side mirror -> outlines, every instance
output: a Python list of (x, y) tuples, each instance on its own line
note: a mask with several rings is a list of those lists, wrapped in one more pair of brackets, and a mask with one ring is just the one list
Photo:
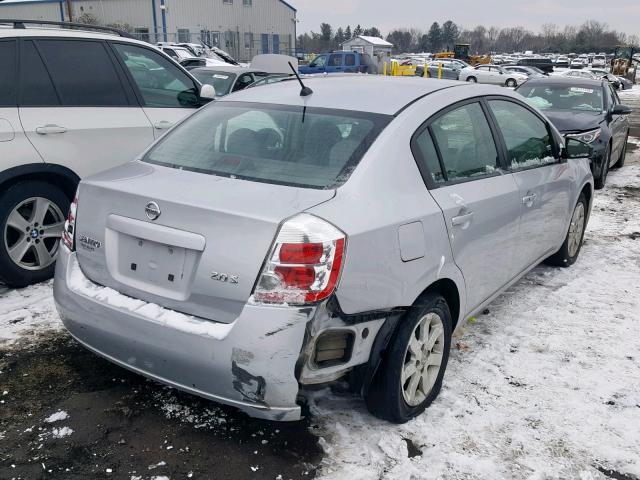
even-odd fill
[(200, 98), (203, 102), (207, 102), (211, 101), (215, 99), (216, 93), (214, 86), (213, 86), (209, 84), (204, 84), (201, 88), (199, 94)]
[(627, 115), (631, 114), (633, 110), (628, 106), (626, 105), (620, 104), (616, 104), (611, 111), (612, 115)]
[(569, 138), (565, 138), (565, 146), (562, 150), (561, 158), (568, 159), (573, 159), (590, 158), (593, 152), (593, 148), (588, 144), (577, 139), (568, 137)]

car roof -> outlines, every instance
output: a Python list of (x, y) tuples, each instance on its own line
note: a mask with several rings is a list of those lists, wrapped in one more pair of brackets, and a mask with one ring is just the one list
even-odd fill
[[(300, 96), (300, 84), (296, 81), (287, 81), (279, 82), (255, 89), (246, 89), (225, 97), (224, 102), (249, 102), (351, 110), (390, 115), (396, 114), (410, 104), (422, 97), (434, 92), (449, 88), (474, 88), (465, 82), (431, 79), (426, 79), (419, 77), (396, 77), (360, 74), (337, 75), (333, 74), (303, 79), (305, 85), (313, 90), (313, 94), (305, 97)], [(496, 87), (494, 93), (502, 91), (501, 87)]]
[(146, 42), (131, 38), (120, 36), (114, 33), (100, 33), (95, 31), (65, 28), (61, 28), (53, 26), (49, 27), (40, 27), (14, 28), (10, 25), (0, 24), (0, 38), (33, 37), (50, 37), (71, 38), (78, 39), (83, 38), (87, 39), (114, 40), (121, 42), (133, 43), (146, 46), (151, 46), (157, 49), (157, 47), (153, 46)]
[(533, 78), (522, 85), (535, 85), (539, 84), (546, 85), (563, 85), (581, 87), (595, 87), (603, 85), (603, 80), (590, 79), (578, 77), (552, 76), (554, 77)]

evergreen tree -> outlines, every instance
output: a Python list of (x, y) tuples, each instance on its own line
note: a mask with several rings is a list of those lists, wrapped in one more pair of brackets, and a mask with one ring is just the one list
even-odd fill
[(350, 25), (348, 25), (345, 30), (344, 32), (344, 36), (345, 40), (350, 40), (352, 37), (352, 33)]
[(432, 53), (436, 53), (440, 51), (442, 44), (442, 31), (438, 22), (434, 22), (431, 26), (427, 35), (427, 44), (428, 48)]

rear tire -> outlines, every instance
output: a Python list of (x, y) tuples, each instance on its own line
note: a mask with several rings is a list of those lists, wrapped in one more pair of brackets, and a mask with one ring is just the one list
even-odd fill
[(618, 160), (617, 161), (611, 168), (618, 169), (624, 166), (626, 157), (627, 147), (628, 140), (629, 134), (627, 134), (623, 148), (623, 149)]
[(574, 209), (568, 231), (564, 241), (560, 249), (554, 254), (545, 260), (547, 264), (560, 267), (568, 267), (574, 264), (579, 255), (583, 241), (584, 236), (584, 232), (586, 228), (588, 208), (586, 197), (581, 193)]
[(69, 209), (70, 201), (60, 188), (42, 181), (24, 181), (12, 185), (0, 197), (0, 280), (11, 287), (23, 287), (52, 278), (55, 267), (55, 261), (60, 245), (62, 227)]
[(452, 330), (452, 321), (450, 311), (444, 297), (435, 293), (426, 293), (421, 296), (402, 319), (391, 341), (384, 359), (365, 398), (368, 410), (375, 416), (396, 423), (404, 423), (423, 412), (435, 399), (440, 391), (449, 356)]
[(471, 76), (467, 78), (466, 81), (472, 83), (477, 83), (477, 79), (475, 77)]

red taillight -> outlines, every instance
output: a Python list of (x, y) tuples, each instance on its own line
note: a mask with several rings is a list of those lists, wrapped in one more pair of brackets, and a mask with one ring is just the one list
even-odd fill
[(321, 301), (333, 293), (338, 282), (342, 265), (346, 238), (345, 234), (329, 223), (314, 216), (306, 214), (301, 214), (285, 222), (281, 227), (273, 247), (266, 261), (253, 293), (253, 300), (262, 303), (274, 303), (303, 304)]
[(315, 271), (313, 267), (295, 266), (277, 266), (274, 270), (276, 274), (280, 276), (284, 284), (294, 288), (307, 289), (311, 287), (315, 280)]
[(75, 237), (75, 224), (77, 212), (78, 200), (78, 196), (77, 191), (74, 199), (71, 203), (67, 219), (65, 222), (63, 231), (62, 236), (62, 240), (64, 244), (69, 250), (74, 251), (75, 249), (74, 241)]
[(323, 253), (323, 243), (304, 243), (300, 244), (294, 243), (285, 243), (280, 246), (279, 258), (282, 263), (305, 264), (312, 264), (319, 263)]

